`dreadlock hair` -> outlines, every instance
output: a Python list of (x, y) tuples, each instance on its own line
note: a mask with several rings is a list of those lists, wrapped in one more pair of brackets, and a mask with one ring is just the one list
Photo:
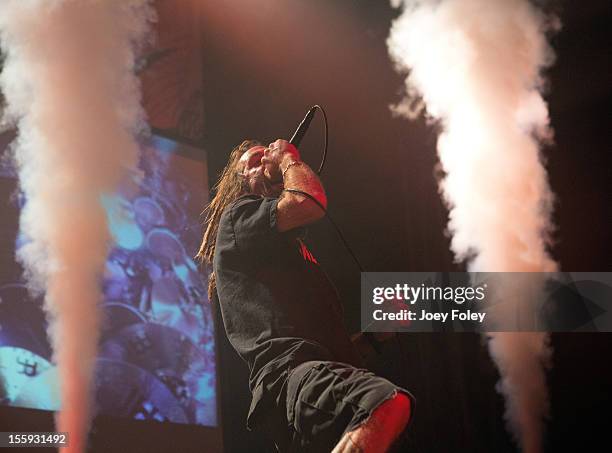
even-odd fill
[(208, 286), (208, 297), (211, 302), (216, 288), (216, 278), (212, 268), (212, 264), (215, 252), (215, 245), (221, 216), (225, 208), (231, 203), (250, 190), (247, 182), (240, 172), (238, 165), (239, 161), (243, 154), (251, 148), (262, 144), (256, 140), (246, 140), (232, 149), (228, 162), (221, 175), (218, 181), (213, 188), (215, 195), (202, 213), (205, 217), (204, 223), (206, 227), (201, 245), (196, 257), (201, 262), (208, 266), (210, 270)]

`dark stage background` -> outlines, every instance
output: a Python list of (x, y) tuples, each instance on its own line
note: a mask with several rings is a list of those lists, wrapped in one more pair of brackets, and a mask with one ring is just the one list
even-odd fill
[[(398, 100), (403, 79), (395, 73), (387, 55), (385, 42), (392, 19), (398, 15), (383, 1), (345, 0), (266, 0), (255, 2), (230, 0), (221, 8), (211, 3), (204, 7), (204, 142), (209, 154), (209, 180), (215, 181), (232, 147), (243, 138), (258, 138), (267, 143), (279, 137), (289, 137), (309, 106), (319, 102), (326, 108), (330, 124), (329, 156), (322, 178), (329, 195), (329, 210), (367, 271), (439, 271), (462, 270), (453, 261), (445, 231), (447, 213), (439, 198), (434, 175), (437, 131), (422, 121), (413, 123), (391, 117), (388, 106)], [(556, 195), (555, 221), (558, 226), (553, 253), (564, 271), (612, 271), (609, 233), (611, 224), (610, 141), (611, 96), (609, 43), (612, 14), (610, 1), (548, 3), (560, 15), (564, 28), (551, 40), (558, 59), (549, 73), (550, 91), (547, 95), (556, 142), (545, 150), (552, 188)], [(503, 425), (503, 401), (494, 388), (499, 377), (479, 336), (472, 334), (418, 334), (403, 334), (386, 354), (390, 364), (383, 368), (384, 375), (413, 391), (418, 402), (410, 439), (413, 452), (508, 452), (517, 451)], [(609, 416), (612, 369), (609, 358), (612, 334), (553, 334), (554, 357), (549, 379), (552, 406), (545, 451), (605, 451), (612, 446), (605, 424)], [(244, 428), (249, 399), (246, 368), (225, 342), (220, 342), (225, 437), (227, 452), (273, 452)], [(313, 252), (342, 292), (349, 330), (359, 330), (359, 272), (330, 226), (323, 220), (309, 231)], [(316, 118), (301, 148), (302, 157), (313, 166), (318, 164), (322, 143), (320, 118)]]

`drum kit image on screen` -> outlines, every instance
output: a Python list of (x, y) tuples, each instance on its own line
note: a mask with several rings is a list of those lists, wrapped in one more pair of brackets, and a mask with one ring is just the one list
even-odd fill
[[(207, 281), (198, 270), (193, 258), (200, 239), (200, 212), (206, 200), (200, 182), (182, 178), (176, 168), (188, 159), (176, 155), (176, 147), (185, 146), (156, 136), (143, 150), (140, 167), (142, 172), (117, 193), (101, 200), (108, 214), (109, 225), (114, 241), (109, 254), (102, 284), (105, 299), (99, 304), (103, 320), (100, 333), (99, 350), (96, 366), (95, 406), (96, 413), (131, 418), (217, 426), (215, 345), (213, 320), (206, 292)], [(56, 411), (60, 404), (57, 370), (47, 336), (47, 323), (42, 307), (42, 297), (32, 297), (15, 271), (11, 282), (0, 278), (0, 404)], [(4, 180), (1, 196), (9, 198), (13, 205), (24, 202), (16, 195), (16, 182), (12, 182), (12, 190), (5, 189), (14, 178), (10, 171), (3, 171), (0, 180)], [(25, 241), (13, 230), (14, 243), (17, 249)], [(206, 172), (205, 163), (199, 162), (202, 175)]]

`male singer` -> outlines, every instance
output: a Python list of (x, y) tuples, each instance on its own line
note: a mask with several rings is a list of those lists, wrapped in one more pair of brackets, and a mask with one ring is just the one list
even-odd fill
[(234, 149), (216, 187), (216, 193), (207, 209), (207, 226), (199, 254), (213, 269), (209, 282), (209, 294), (220, 307), (224, 325), (230, 342), (249, 367), (252, 401), (247, 420), (247, 428), (265, 433), (281, 452), (387, 452), (405, 429), (412, 415), (413, 399), (408, 391), (362, 368), (362, 362), (345, 329), (340, 301), (335, 289), (303, 241), (304, 226), (323, 218), (324, 210), (308, 197), (284, 189), (294, 189), (310, 194), (325, 208), (327, 204), (325, 191), (316, 174), (302, 161), (296, 147), (280, 139), (266, 147), (255, 141), (245, 141)]

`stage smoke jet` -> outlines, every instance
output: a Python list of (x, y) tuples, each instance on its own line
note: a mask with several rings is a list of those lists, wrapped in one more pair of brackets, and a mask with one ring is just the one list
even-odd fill
[(20, 230), (28, 242), (19, 251), (18, 258), (25, 268), (26, 277), (32, 289), (45, 292), (45, 306), (50, 324), (49, 332), (59, 373), (62, 408), (56, 418), (57, 430), (69, 432), (69, 452), (85, 451), (88, 426), (91, 418), (92, 384), (100, 320), (97, 305), (101, 298), (100, 283), (108, 250), (110, 237), (105, 211), (100, 201), (102, 195), (114, 191), (127, 173), (137, 168), (138, 147), (134, 137), (144, 129), (138, 82), (134, 75), (135, 51), (148, 34), (153, 12), (147, 0), (3, 0), (0, 4), (0, 41), (5, 59), (0, 84), (6, 103), (4, 121), (18, 126), (18, 136), (12, 147), (18, 168), (21, 188), (27, 199), (20, 221)]
[[(402, 14), (393, 22), (388, 40), (389, 53), (399, 72), (406, 74), (404, 99), (392, 108), (395, 113), (414, 119), (423, 111), (430, 120), (441, 127), (437, 150), (444, 175), (439, 182), (440, 191), (449, 210), (448, 230), (452, 236), (451, 247), (457, 261), (466, 261), (469, 271), (486, 272), (535, 272), (554, 271), (558, 268), (547, 252), (553, 195), (550, 190), (539, 147), (552, 140), (547, 107), (542, 97), (544, 81), (540, 73), (553, 62), (553, 54), (546, 40), (546, 33), (559, 27), (556, 19), (547, 16), (526, 0), (391, 0), (393, 6), (402, 8)], [(487, 334), (489, 350), (500, 372), (501, 380), (498, 387), (506, 397), (506, 416), (509, 427), (525, 452), (541, 452), (543, 425), (549, 409), (544, 370), (550, 355), (547, 335), (543, 333), (520, 333), (504, 332)], [(534, 288), (519, 285), (504, 293), (505, 303), (520, 304)]]

